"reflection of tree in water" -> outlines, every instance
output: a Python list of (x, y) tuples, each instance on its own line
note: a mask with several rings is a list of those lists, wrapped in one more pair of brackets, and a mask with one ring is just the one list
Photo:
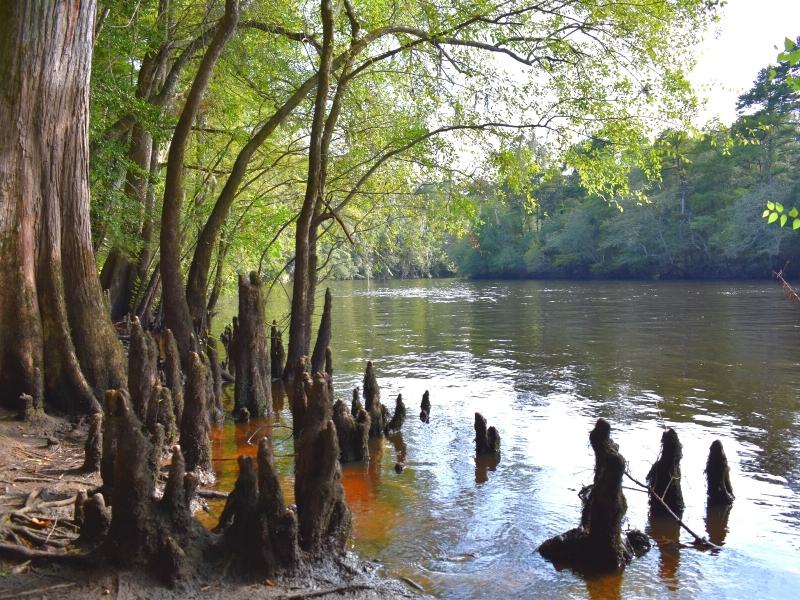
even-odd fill
[(655, 514), (650, 511), (646, 533), (654, 539), (659, 550), (659, 573), (667, 588), (672, 591), (677, 591), (679, 588), (678, 571), (680, 555), (680, 545), (679, 541), (680, 535), (680, 524), (671, 517)]
[(732, 505), (708, 505), (705, 519), (706, 531), (709, 537), (709, 541), (719, 546), (723, 545), (728, 531), (728, 523)]
[(398, 432), (392, 435), (386, 437), (395, 449), (396, 464), (404, 465), (406, 461), (407, 446), (404, 440), (402, 432)]
[(287, 397), (287, 393), (282, 381), (280, 380), (276, 380), (272, 382), (272, 406), (274, 418), (278, 423), (282, 422), (282, 413)]
[(591, 600), (619, 600), (621, 597), (622, 571), (612, 573), (603, 575), (585, 575), (585, 579), (588, 595)]
[(475, 460), (475, 483), (485, 483), (488, 479), (488, 471), (495, 471), (500, 461), (500, 455), (489, 454), (491, 455), (476, 455)]

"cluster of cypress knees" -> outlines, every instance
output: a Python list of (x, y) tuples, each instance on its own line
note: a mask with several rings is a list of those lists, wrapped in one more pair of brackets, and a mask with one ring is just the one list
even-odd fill
[[(239, 475), (214, 531), (209, 531), (192, 516), (192, 501), (201, 482), (213, 480), (209, 434), (211, 423), (223, 421), (222, 381), (235, 380), (233, 417), (240, 421), (267, 414), (271, 406), (271, 373), (282, 373), (283, 347), (274, 321), (268, 356), (260, 280), (255, 274), (239, 278), (239, 316), (223, 336), (229, 360), (221, 365), (212, 343), (194, 343), (188, 357), (181, 357), (171, 331), (147, 333), (136, 319), (131, 322), (128, 389), (107, 390), (102, 414), (93, 415), (86, 442), (84, 471), (100, 471), (103, 485), (76, 498), (75, 521), (82, 528), (78, 542), (86, 553), (61, 555), (69, 559), (109, 558), (117, 566), (146, 568), (168, 585), (179, 585), (205, 564), (232, 564), (243, 576), (270, 577), (343, 552), (352, 525), (341, 481), (341, 463), (366, 460), (369, 456), (368, 439), (401, 431), (407, 412), (400, 394), (392, 417), (382, 401), (372, 362), (367, 363), (363, 387), (364, 404), (356, 387), (349, 409), (342, 400), (332, 401), (332, 365), (330, 349), (331, 295), (327, 291), (320, 328), (310, 365), (306, 357), (300, 358), (290, 390), (295, 446), (294, 508), (286, 505), (276, 473), (270, 438), (260, 439), (256, 458), (239, 456)], [(650, 544), (640, 532), (621, 533), (621, 523), (627, 508), (621, 485), (626, 462), (610, 437), (610, 424), (600, 418), (589, 438), (595, 453), (594, 483), (580, 494), (584, 502), (580, 526), (544, 542), (538, 551), (555, 562), (586, 562), (602, 568), (619, 568)], [(661, 455), (647, 477), (653, 495), (678, 515), (683, 509), (680, 480), (681, 445), (673, 429), (663, 434)], [(726, 458), (719, 441), (713, 442), (707, 466), (709, 503), (731, 503), (733, 498)], [(475, 412), (476, 454), (499, 458), (500, 436), (481, 414)], [(429, 422), (432, 405), (426, 390), (421, 403), (420, 420)]]

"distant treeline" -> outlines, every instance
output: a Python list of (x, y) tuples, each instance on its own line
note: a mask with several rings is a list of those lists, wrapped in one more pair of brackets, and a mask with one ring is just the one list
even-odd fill
[(739, 98), (739, 118), (730, 128), (720, 127), (697, 137), (674, 131), (662, 135), (650, 148), (663, 156), (660, 183), (645, 185), (641, 173), (630, 173), (631, 182), (644, 190), (645, 203), (621, 199), (618, 206), (584, 192), (579, 174), (559, 169), (536, 175), (525, 193), (514, 192), (509, 185), (479, 188), (479, 223), (469, 234), (449, 242), (446, 249), (458, 273), (478, 278), (498, 277), (509, 278), (765, 278), (790, 261), (790, 273), (800, 274), (800, 231), (791, 231), (792, 219), (783, 230), (778, 223), (768, 224), (762, 216), (767, 201), (780, 202), (788, 208), (800, 205), (800, 100), (779, 76), (771, 78), (765, 68), (750, 91)]

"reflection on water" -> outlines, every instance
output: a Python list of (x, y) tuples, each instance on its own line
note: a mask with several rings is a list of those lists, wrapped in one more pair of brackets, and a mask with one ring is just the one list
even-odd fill
[[(800, 310), (783, 299), (779, 286), (764, 284), (604, 283), (416, 281), (368, 285), (362, 282), (335, 284), (333, 345), (336, 396), (349, 403), (353, 386), (360, 385), (366, 359), (375, 360), (384, 402), (402, 392), (411, 416), (417, 413), (423, 392), (430, 389), (431, 423), (408, 417), (401, 435), (371, 443), (369, 464), (343, 466), (343, 480), (354, 519), (353, 547), (366, 558), (382, 561), (390, 575), (409, 577), (434, 595), (447, 598), (793, 597), (800, 582), (800, 403)], [(593, 459), (587, 433), (599, 416), (607, 418), (633, 475), (642, 480), (657, 456), (663, 428), (676, 428), (684, 448), (682, 487), (686, 504), (683, 520), (723, 549), (704, 553), (691, 546), (691, 537), (664, 519), (649, 519), (646, 493), (625, 490), (629, 509), (626, 526), (644, 529), (656, 540), (653, 549), (618, 575), (584, 576), (567, 569), (558, 571), (535, 552), (540, 541), (577, 525), (580, 515), (579, 489), (592, 479)], [(246, 425), (227, 424), (214, 432), (214, 454), (220, 489), (230, 490), (235, 479), (237, 454), (255, 455), (258, 436), (271, 435), (287, 501), (292, 502), (293, 445), (287, 400), (276, 393), (273, 417)], [(724, 444), (737, 497), (732, 509), (706, 509), (704, 468), (710, 441), (718, 438)], [(503, 441), (501, 460), (475, 457), (473, 417), (477, 410), (498, 428)], [(268, 318), (279, 317), (289, 308), (283, 299), (268, 300)]]

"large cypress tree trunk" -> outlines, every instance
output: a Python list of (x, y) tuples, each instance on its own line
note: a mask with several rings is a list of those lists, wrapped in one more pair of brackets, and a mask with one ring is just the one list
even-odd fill
[(93, 43), (94, 0), (67, 3), (55, 0), (0, 2), (0, 138), (0, 303), (0, 403), (13, 405), (21, 393), (31, 394), (39, 405), (44, 397), (68, 412), (98, 412), (102, 391), (126, 385), (122, 351), (106, 311), (96, 271), (90, 233), (88, 170), (88, 96)]

